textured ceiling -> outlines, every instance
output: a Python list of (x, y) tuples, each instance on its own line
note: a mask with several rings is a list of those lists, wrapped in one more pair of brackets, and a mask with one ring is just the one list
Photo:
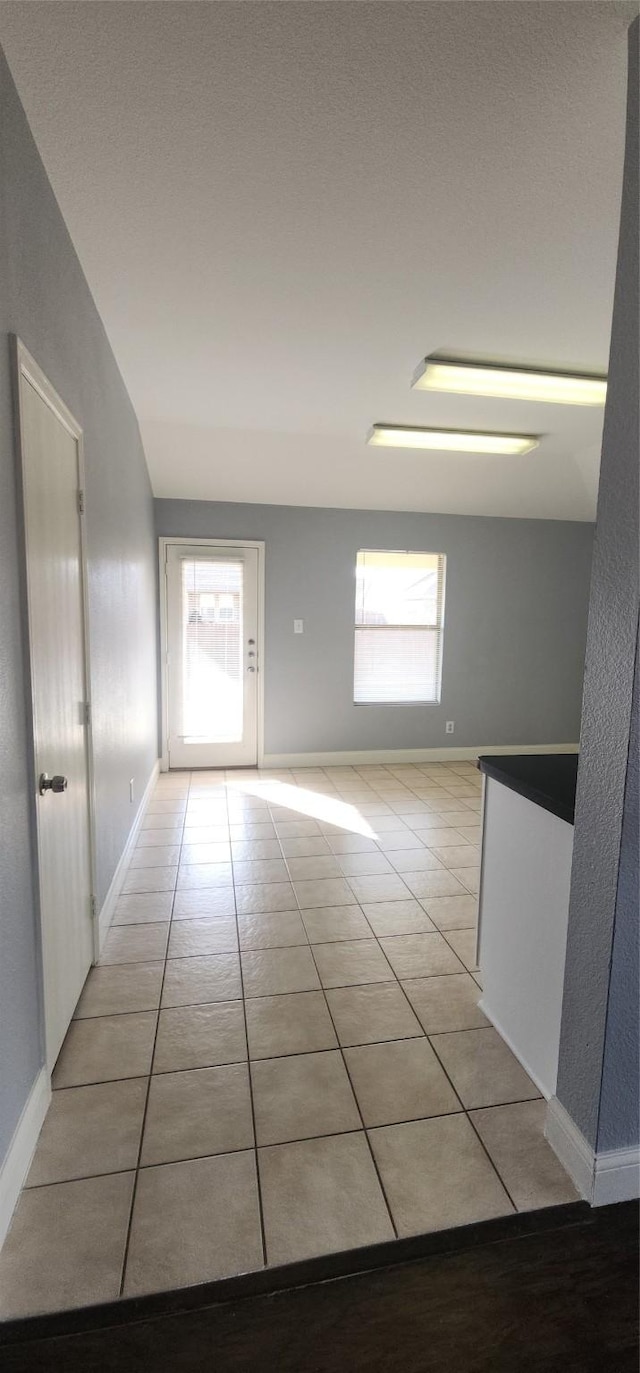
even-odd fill
[[(424, 354), (442, 348), (584, 369), (607, 369), (623, 153), (627, 25), (635, 6), (615, 2), (357, 3), (172, 3), (38, 3), (0, 4), (0, 35), (32, 128), (139, 416), (155, 492), (165, 496), (585, 519), (594, 515), (602, 416), (600, 411), (410, 392), (410, 375)], [(543, 432), (542, 446), (522, 459), (368, 450), (363, 439), (374, 421)]]

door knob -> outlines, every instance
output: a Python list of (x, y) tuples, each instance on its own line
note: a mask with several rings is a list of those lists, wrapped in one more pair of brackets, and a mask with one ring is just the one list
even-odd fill
[(248, 672), (255, 673), (256, 670), (254, 666), (250, 665), (249, 665), (247, 669)]
[(68, 783), (66, 777), (61, 775), (54, 775), (51, 779), (47, 773), (42, 773), (39, 780), (39, 792), (41, 796), (46, 794), (47, 791), (51, 791), (57, 795), (66, 791)]

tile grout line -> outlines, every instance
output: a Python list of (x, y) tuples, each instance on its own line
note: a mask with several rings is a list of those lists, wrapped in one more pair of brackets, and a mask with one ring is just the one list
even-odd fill
[[(344, 1045), (345, 1049), (359, 1048), (382, 1044), (401, 1043), (414, 1040), (439, 1038), (445, 1035), (476, 1033), (486, 1033), (492, 1026), (483, 1026), (465, 1027), (453, 1030), (425, 1032), (416, 1013), (411, 1007), (420, 1027), (419, 1033), (398, 1036), (392, 1039), (382, 1039), (358, 1041)], [(304, 1056), (328, 1051), (311, 1049), (313, 1050), (299, 1050), (294, 1054), (288, 1053), (270, 1054), (220, 1063), (206, 1064), (187, 1069), (166, 1069), (151, 1076), (165, 1076), (178, 1072), (197, 1072), (212, 1068), (235, 1066), (244, 1062), (262, 1062), (266, 1060), (294, 1056)], [(105, 1085), (122, 1081), (136, 1081), (146, 1079), (149, 1075), (145, 1074), (134, 1074), (122, 1077), (101, 1079), (69, 1085), (55, 1090), (61, 1093), (81, 1090), (86, 1087)], [(482, 1109), (490, 1109), (495, 1105), (503, 1105), (522, 1104), (526, 1101), (539, 1100), (543, 1099), (541, 1093), (531, 1097), (511, 1099), (509, 1101), (467, 1108), (471, 1110)], [(180, 1010), (197, 1008), (201, 1006), (238, 1004), (240, 997), (233, 1001), (210, 1003), (190, 1003), (186, 1006), (163, 1008), (165, 1010)], [(325, 989), (321, 987), (306, 992), (274, 994), (274, 996), (301, 995), (324, 993)], [(389, 982), (384, 984), (358, 984), (358, 986), (390, 986)], [(328, 991), (352, 989), (351, 988), (329, 988)], [(267, 998), (253, 998), (258, 1001)]]
[[(268, 1268), (267, 1249), (267, 1242), (259, 1163), (256, 1120), (251, 1061), (249, 1054), (249, 1038), (243, 968), (240, 941), (240, 931), (235, 883), (235, 870), (232, 850), (231, 862), (236, 932), (238, 944), (238, 962), (240, 979), (243, 1016), (247, 1054), (247, 1072), (254, 1144), (253, 1149), (262, 1251), (263, 1267)], [(227, 775), (225, 771), (225, 793), (227, 797), (227, 815), (228, 813), (228, 794), (226, 785)]]
[[(428, 981), (432, 978), (472, 976), (462, 964), (463, 972), (456, 970), (449, 973), (426, 974), (410, 977), (398, 978), (397, 974), (383, 980), (359, 982), (339, 983), (326, 988), (329, 991), (345, 990), (365, 986), (387, 986), (393, 982), (402, 987), (405, 981)], [(91, 1020), (111, 1018), (117, 1016), (148, 1014), (157, 1011), (160, 1007), (151, 1005), (133, 1010), (105, 1012), (90, 1016), (76, 1017), (71, 1023), (75, 1024)], [(200, 1005), (227, 1005), (241, 1000), (237, 995), (212, 1001), (200, 1001), (179, 1003), (175, 1005), (162, 1007), (163, 1010), (178, 1010), (190, 1008)], [(273, 946), (255, 949), (243, 949), (242, 953), (275, 953), (289, 949), (323, 948), (329, 945), (315, 942), (314, 946), (308, 943), (288, 946)], [(164, 962), (186, 961), (202, 958), (228, 958), (239, 953), (238, 949), (233, 949), (211, 954), (199, 954), (181, 955), (176, 959), (168, 959)], [(250, 1001), (293, 994), (268, 992), (246, 998)], [(136, 968), (143, 965), (139, 960), (128, 964), (109, 964), (104, 966)], [(362, 939), (354, 941), (337, 941), (330, 947), (338, 947), (349, 942), (370, 943), (374, 940)], [(482, 1029), (486, 1026), (469, 1026), (462, 1029)], [(437, 1031), (433, 1033), (454, 1033), (458, 1031)], [(297, 912), (275, 912), (275, 914), (292, 914)], [(68, 1086), (89, 1084), (65, 1084)], [(130, 1076), (141, 1076), (139, 1073)], [(154, 962), (162, 961), (157, 958)]]
[[(467, 967), (461, 956), (456, 950), (454, 946), (447, 937), (447, 934), (456, 933), (459, 931), (454, 929), (447, 931), (439, 931), (453, 953), (460, 962), (464, 970), (468, 975), (473, 977), (475, 972), (480, 973), (480, 969), (478, 965), (474, 971)], [(464, 927), (460, 927), (477, 931), (477, 921), (476, 926)]]
[[(514, 1213), (518, 1214), (520, 1209), (517, 1205), (496, 1163), (492, 1157), (471, 1115), (471, 1110), (465, 1110), (466, 1117), (478, 1140), (486, 1157), (490, 1164), (514, 1209)], [(470, 1108), (473, 1109), (495, 1109), (493, 1108)], [(519, 1104), (517, 1103), (507, 1103), (510, 1104)]]
[[(326, 995), (326, 989), (321, 984), (321, 988), (327, 1009), (336, 1037), (338, 1047), (359, 1117), (369, 1153), (391, 1224), (395, 1238), (399, 1239), (399, 1235), (391, 1207), (369, 1137), (346, 1058), (343, 1045), (341, 1044), (333, 1014)], [(320, 975), (315, 958), (311, 949), (313, 959), (317, 974), (320, 980)], [(337, 1137), (334, 1131), (328, 1138)]]
[[(338, 1138), (345, 1135), (366, 1133), (370, 1131), (389, 1127), (415, 1124), (425, 1120), (437, 1120), (457, 1116), (469, 1115), (469, 1111), (461, 1104), (458, 1109), (443, 1111), (433, 1115), (412, 1116), (398, 1120), (389, 1121), (367, 1126), (363, 1124), (362, 1130), (354, 1127), (344, 1130), (308, 1135), (297, 1136), (268, 1143), (258, 1147), (270, 1149), (284, 1147), (293, 1143), (303, 1143), (315, 1140)], [(212, 1153), (191, 1155), (149, 1164), (140, 1165), (141, 1171), (162, 1167), (171, 1167), (174, 1163), (193, 1162), (206, 1158), (217, 1158), (232, 1154), (245, 1154), (255, 1151), (242, 1146), (232, 1149), (225, 1149)], [(63, 1180), (64, 1182), (87, 1181), (96, 1177), (119, 1176), (132, 1170), (127, 1168), (109, 1170), (99, 1174), (89, 1174)], [(475, 1107), (470, 1110), (499, 1110), (515, 1105), (529, 1105), (530, 1097), (523, 1100), (496, 1104), (488, 1107)], [(33, 1192), (44, 1190), (48, 1187), (59, 1186), (61, 1182), (54, 1181), (46, 1183), (36, 1184), (26, 1190)], [(336, 1050), (320, 1050), (311, 1052), (321, 1053), (336, 1052)], [(494, 1163), (494, 1170), (498, 1171)], [(226, 1066), (238, 1066), (234, 1064)]]
[[(344, 1069), (350, 1086), (353, 1098), (361, 1123), (362, 1129), (372, 1163), (384, 1201), (395, 1238), (400, 1238), (390, 1203), (364, 1120), (345, 1054), (326, 993), (328, 989), (324, 988), (312, 945), (310, 945), (310, 950), (329, 1017), (330, 1017)], [(304, 923), (304, 918), (300, 907), (300, 916)], [(395, 974), (391, 968), (393, 976), (395, 980)]]
[[(455, 1095), (460, 1102), (465, 1115), (489, 1162), (517, 1215), (518, 1208), (499, 1170), (481, 1136), (470, 1114), (471, 1108), (467, 1109), (458, 1093), (445, 1065), (437, 1051), (436, 1045), (432, 1044), (432, 1036), (427, 1034), (427, 1039), (432, 1048), (441, 1067), (446, 1076)], [(454, 947), (447, 938), (447, 931), (443, 931), (438, 926), (438, 932), (442, 935), (456, 957), (460, 958)], [(461, 958), (459, 959), (468, 974), (472, 975), (471, 970), (466, 968)], [(475, 898), (477, 904), (477, 893), (469, 892)], [(468, 928), (477, 928), (477, 911), (476, 914), (476, 925)], [(470, 807), (470, 815), (475, 813)], [(466, 1031), (458, 1031), (459, 1034)], [(437, 1033), (433, 1037), (438, 1038)], [(507, 1104), (518, 1104), (516, 1103), (503, 1103)], [(494, 1106), (487, 1109), (495, 1109)], [(460, 878), (463, 887), (464, 883)]]
[[(475, 1109), (493, 1109), (491, 1108), (467, 1108), (462, 1101), (462, 1099), (457, 1091), (446, 1066), (437, 1050), (436, 1046), (432, 1044), (431, 1046), (443, 1071), (462, 1106), (465, 1117), (482, 1147), (483, 1151), (506, 1194), (516, 1214), (518, 1209), (496, 1165), (470, 1116), (470, 1110)], [(431, 1037), (427, 1036), (429, 1044), (431, 1044)], [(519, 1104), (517, 1103), (499, 1103), (503, 1104)]]
[[(168, 926), (162, 974), (153, 1041), (149, 1063), (149, 1072), (147, 1080), (147, 1088), (143, 1112), (140, 1136), (129, 1212), (129, 1216), (122, 1262), (118, 1297), (123, 1297), (127, 1270), (135, 1204), (139, 1179), (153, 1072), (153, 1068), (162, 1004), (162, 997), (167, 966), (169, 944), (173, 919), (173, 908), (175, 903), (176, 889), (174, 889), (171, 906), (171, 914)], [(191, 774), (189, 780), (189, 791), (191, 784)]]

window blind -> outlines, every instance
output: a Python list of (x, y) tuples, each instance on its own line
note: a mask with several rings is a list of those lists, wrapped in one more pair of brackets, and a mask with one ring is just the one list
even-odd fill
[(444, 603), (445, 557), (441, 554), (371, 550), (360, 550), (357, 555), (356, 576), (354, 702), (358, 704), (384, 703), (393, 704), (433, 703), (439, 701), (441, 672)]
[(243, 719), (243, 562), (218, 558), (184, 558), (181, 563), (182, 617), (182, 730), (180, 736), (183, 742), (236, 742), (242, 739)]

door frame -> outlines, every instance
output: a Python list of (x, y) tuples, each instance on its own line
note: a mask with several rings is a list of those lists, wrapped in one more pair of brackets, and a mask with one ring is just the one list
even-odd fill
[[(27, 741), (28, 768), (32, 778), (29, 799), (33, 859), (37, 878), (34, 892), (38, 922), (41, 938), (43, 901), (38, 812), (36, 801), (35, 724), (35, 706), (32, 667), (33, 652), (28, 580), (29, 546), (26, 518), (24, 442), (24, 422), (21, 391), (21, 378), (30, 384), (77, 443), (79, 494), (78, 507), (82, 634), (85, 704), (85, 744), (87, 787), (87, 811), (90, 893), (93, 941), (93, 962), (99, 958), (99, 915), (96, 896), (96, 800), (92, 718), (86, 524), (86, 488), (83, 431), (38, 364), (17, 335), (10, 335), (11, 366), (14, 397), (15, 451), (17, 474), (17, 500), (21, 612), (25, 650)], [(43, 1006), (46, 994), (41, 948), (40, 969), (41, 991)]]
[(168, 745), (169, 727), (168, 648), (167, 554), (170, 546), (224, 548), (250, 548), (257, 551), (257, 601), (259, 657), (257, 691), (257, 766), (262, 767), (264, 763), (264, 697), (265, 627), (265, 542), (251, 539), (194, 538), (173, 536), (159, 536), (160, 657), (161, 719), (161, 751), (160, 772), (169, 772), (169, 750)]

